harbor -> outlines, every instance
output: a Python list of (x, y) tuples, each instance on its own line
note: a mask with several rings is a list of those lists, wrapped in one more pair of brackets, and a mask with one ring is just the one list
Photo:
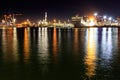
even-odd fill
[(87, 16), (89, 15), (85, 16), (80, 16), (77, 14), (76, 16), (72, 17), (66, 21), (59, 20), (55, 19), (51, 20), (48, 20), (48, 14), (49, 13), (45, 12), (43, 20), (40, 20), (36, 22), (33, 22), (29, 19), (27, 19), (23, 21), (20, 23), (16, 22), (20, 20), (18, 19), (16, 19), (15, 16), (22, 16), (22, 14), (12, 14), (4, 15), (4, 19), (0, 20), (2, 21), (0, 25), (0, 27), (18, 27), (16, 28), (25, 27), (52, 27), (67, 28), (81, 28), (88, 27), (86, 28), (91, 27), (119, 27), (120, 25), (120, 18), (117, 18), (109, 17), (105, 15), (98, 15), (98, 13), (94, 13), (94, 14)]
[(0, 0), (0, 58), (0, 80), (120, 80), (120, 0)]

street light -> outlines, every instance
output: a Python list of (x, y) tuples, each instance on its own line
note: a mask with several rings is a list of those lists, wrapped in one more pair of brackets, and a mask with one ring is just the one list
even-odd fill
[(111, 21), (112, 19), (112, 17), (107, 18)]
[(108, 18), (106, 17), (108, 16), (103, 16), (104, 19)]
[(99, 13), (94, 13), (94, 16), (97, 16), (98, 14)]

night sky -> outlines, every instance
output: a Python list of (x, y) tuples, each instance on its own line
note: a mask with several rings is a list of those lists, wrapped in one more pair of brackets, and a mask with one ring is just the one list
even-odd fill
[(74, 15), (78, 14), (83, 15), (90, 14), (94, 12), (97, 12), (102, 15), (104, 14), (112, 16), (120, 16), (120, 1), (118, 0), (1, 0), (0, 3), (0, 15), (2, 15), (6, 13), (22, 13), (23, 15), (22, 17), (30, 18), (29, 17), (33, 19), (37, 19), (36, 20), (44, 17), (44, 12), (48, 12), (49, 19), (54, 19), (52, 18), (61, 19), (67, 19)]

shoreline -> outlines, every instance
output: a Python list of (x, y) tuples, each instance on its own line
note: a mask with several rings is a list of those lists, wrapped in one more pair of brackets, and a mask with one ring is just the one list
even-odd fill
[(21, 27), (11, 26), (0, 26), (0, 30), (2, 28), (120, 28), (120, 26), (86, 26), (74, 27), (54, 27), (44, 26), (42, 27), (40, 26), (41, 27), (37, 26), (39, 27), (33, 26), (25, 26)]

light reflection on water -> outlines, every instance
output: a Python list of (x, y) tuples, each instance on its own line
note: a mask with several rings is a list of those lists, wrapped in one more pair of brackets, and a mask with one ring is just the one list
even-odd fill
[(18, 53), (17, 55), (18, 51), (18, 42), (17, 38), (18, 40), (17, 36), (17, 32), (16, 28), (13, 28), (13, 55), (14, 55), (16, 59), (14, 60), (18, 61)]
[(18, 51), (18, 44), (17, 35), (16, 28), (11, 28), (7, 29), (3, 29), (2, 34), (2, 48), (4, 56), (3, 57), (5, 61), (16, 62), (18, 58), (17, 59), (18, 55), (17, 57), (18, 53), (17, 55)]
[(57, 51), (57, 32), (55, 27), (53, 30), (53, 42), (52, 40), (53, 44), (53, 53), (54, 57), (56, 57)]
[(25, 28), (24, 31), (24, 60), (27, 64), (30, 56), (30, 44), (31, 46), (30, 41), (31, 41), (30, 36), (30, 32), (29, 28)]
[[(79, 40), (78, 37), (79, 39), (78, 35), (79, 36), (77, 27), (74, 31), (74, 51), (77, 52), (78, 52), (79, 48), (78, 49), (79, 44), (78, 46), (79, 41), (78, 43)], [(77, 55), (76, 52), (75, 54)]]
[[(111, 28), (108, 28), (108, 31), (106, 31), (106, 28), (104, 28), (102, 34), (103, 34), (102, 37), (102, 45), (101, 43), (103, 54), (102, 52), (103, 56), (102, 54), (103, 58), (104, 58), (108, 60), (113, 56), (111, 56), (112, 54), (112, 46), (113, 48), (112, 43), (112, 33)], [(106, 54), (106, 52), (107, 52), (107, 53)]]
[(48, 53), (48, 37), (47, 28), (39, 28), (38, 33), (38, 45), (37, 43), (38, 47), (38, 56), (41, 63), (43, 64), (48, 63), (45, 61), (48, 61), (49, 54)]
[(95, 75), (96, 64), (97, 56), (97, 50), (96, 52), (97, 44), (96, 46), (97, 42), (96, 43), (97, 36), (95, 35), (97, 35), (96, 31), (98, 30), (95, 29), (88, 29), (88, 33), (87, 31), (88, 37), (86, 41), (88, 41), (85, 43), (87, 43), (86, 47), (87, 45), (87, 50), (85, 58), (85, 63), (87, 67), (86, 70), (86, 75), (89, 77), (93, 77), (91, 76)]
[[(1, 77), (0, 75), (0, 79), (6, 80), (10, 78), (13, 80), (25, 80), (27, 79), (32, 80), (36, 78), (37, 79), (52, 80), (62, 80), (66, 79), (73, 80), (83, 80), (88, 78), (92, 80), (112, 80), (116, 77), (119, 78), (118, 80), (120, 79), (119, 76), (118, 75), (114, 75), (115, 72), (116, 74), (120, 72), (120, 68), (116, 68), (116, 66), (120, 65), (119, 60), (120, 60), (118, 56), (119, 52), (120, 43), (119, 34), (120, 31), (119, 28), (68, 28), (70, 29), (64, 28), (13, 28), (9, 28), (5, 29), (5, 28), (0, 30), (1, 36), (0, 35), (1, 43), (0, 49), (1, 47), (0, 63), (2, 66), (0, 64), (0, 71), (4, 73), (0, 73), (3, 77)], [(5, 65), (3, 64), (7, 64), (7, 66)], [(11, 75), (11, 77), (9, 76), (7, 75)], [(13, 66), (15, 67), (10, 67)]]

